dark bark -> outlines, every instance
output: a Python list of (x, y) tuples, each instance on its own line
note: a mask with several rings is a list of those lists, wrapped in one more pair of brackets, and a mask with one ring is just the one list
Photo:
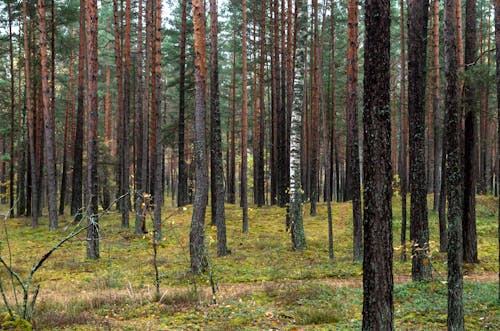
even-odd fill
[(178, 207), (185, 206), (188, 202), (187, 169), (185, 161), (185, 93), (185, 72), (186, 50), (186, 6), (187, 8), (186, 0), (181, 0), (181, 24), (180, 47), (180, 59), (179, 68), (180, 72), (179, 85), (179, 120), (178, 163), (178, 190), (177, 203)]
[(227, 185), (228, 199), (227, 197), (228, 202), (233, 204), (235, 203), (236, 169), (236, 149), (235, 147), (236, 143), (235, 139), (236, 113), (236, 88), (235, 84), (236, 78), (236, 58), (235, 31), (233, 31), (233, 42), (232, 65), (231, 88), (231, 122), (230, 145), (230, 154), (228, 162)]
[(211, 161), (212, 215), (212, 224), (217, 225), (217, 256), (223, 256), (227, 254), (226, 237), (225, 211), (224, 206), (225, 195), (224, 182), (224, 175), (222, 153), (221, 128), (221, 122), (219, 104), (218, 60), (217, 38), (218, 28), (217, 0), (210, 0), (210, 90), (211, 136)]
[(15, 131), (14, 120), (15, 98), (15, 82), (14, 78), (15, 74), (14, 69), (13, 37), (12, 30), (12, 20), (13, 22), (11, 7), (11, 3), (7, 2), (8, 15), (9, 29), (9, 60), (11, 81), (10, 88), (10, 145), (9, 152), (10, 150), (9, 171), (9, 217), (14, 216), (14, 182), (15, 178), (14, 159), (14, 143)]
[[(464, 195), (462, 221), (463, 245), (463, 262), (478, 263), (475, 205), (477, 160), (477, 123), (477, 94), (474, 84), (470, 79), (466, 79), (464, 83), (464, 89), (463, 104), (465, 112), (464, 153)], [(476, 43), (476, 0), (466, 0), (466, 28), (465, 51), (465, 63), (469, 64), (473, 63), (476, 59), (477, 48)], [(465, 69), (467, 73), (473, 68), (468, 64)]]
[(400, 190), (402, 210), (401, 239), (401, 261), (406, 261), (406, 243), (407, 221), (407, 203), (408, 181), (408, 164), (407, 160), (408, 156), (407, 148), (408, 144), (408, 119), (406, 99), (406, 53), (405, 30), (406, 21), (404, 17), (405, 8), (404, 4), (404, 0), (400, 0), (400, 6), (401, 52), (401, 75), (400, 110), (400, 139), (399, 160), (400, 164), (399, 168), (400, 186)]
[(394, 330), (393, 320), (394, 310), (393, 304), (392, 245), (392, 208), (391, 204), (392, 192), (391, 143), (390, 103), (390, 3), (373, 0), (366, 0), (365, 5), (365, 25), (366, 31), (364, 63), (364, 100), (363, 121), (364, 125), (363, 156), (364, 191), (364, 249), (363, 272), (363, 330)]
[(431, 276), (430, 262), (428, 257), (429, 251), (429, 231), (428, 227), (426, 173), (425, 144), (425, 93), (427, 46), (428, 1), (411, 1), (408, 7), (408, 16), (409, 20), (408, 31), (408, 91), (409, 135), (410, 178), (410, 236), (412, 251), (412, 279), (415, 281), (428, 280)]
[(62, 215), (64, 214), (65, 202), (67, 191), (67, 170), (68, 162), (67, 158), (69, 151), (69, 147), (71, 146), (69, 142), (70, 136), (69, 138), (70, 128), (72, 127), (74, 108), (73, 101), (74, 103), (73, 94), (73, 52), (71, 53), (69, 64), (69, 71), (68, 75), (69, 83), (68, 81), (67, 101), (65, 117), (64, 132), (63, 155), (61, 177), (60, 202), (59, 200), (59, 214)]
[(445, 0), (444, 25), (445, 55), (445, 108), (447, 121), (446, 126), (446, 186), (448, 202), (448, 313), (447, 325), (449, 330), (464, 330), (463, 289), (462, 256), (463, 256), (462, 237), (462, 204), (463, 200), (462, 189), (463, 181), (460, 161), (461, 157), (460, 148), (460, 111), (458, 105), (458, 68), (456, 0)]
[(247, 134), (248, 130), (247, 99), (247, 37), (246, 26), (247, 22), (246, 5), (246, 0), (242, 0), (242, 102), (241, 121), (242, 125), (241, 138), (241, 171), (240, 175), (241, 181), (240, 202), (242, 209), (242, 232), (244, 233), (248, 232), (248, 211), (247, 188), (248, 185), (247, 180)]
[(83, 203), (82, 198), (83, 186), (83, 137), (84, 115), (85, 82), (86, 42), (85, 29), (86, 31), (85, 22), (86, 0), (80, 0), (80, 13), (79, 44), (78, 75), (77, 109), (75, 121), (76, 126), (75, 131), (75, 136), (73, 142), (73, 163), (72, 188), (71, 215), (75, 215), (75, 220), (78, 221), (82, 218), (82, 209)]
[(135, 182), (135, 211), (136, 215), (135, 220), (135, 233), (145, 233), (146, 231), (145, 213), (146, 203), (144, 193), (145, 193), (145, 189), (143, 185), (143, 175), (142, 168), (144, 155), (143, 142), (145, 138), (143, 135), (144, 130), (143, 113), (143, 94), (142, 63), (143, 59), (142, 40), (143, 40), (142, 35), (143, 28), (142, 21), (142, 8), (143, 0), (138, 0), (139, 4), (138, 8), (137, 39), (137, 56), (136, 61), (137, 73), (137, 77), (135, 114), (135, 174), (134, 178)]
[(99, 258), (99, 237), (98, 214), (98, 197), (99, 193), (98, 186), (97, 160), (98, 154), (97, 140), (98, 128), (98, 87), (97, 83), (98, 75), (98, 13), (97, 0), (88, 0), (88, 4), (86, 9), (87, 15), (87, 45), (88, 49), (87, 66), (88, 70), (87, 77), (88, 126), (87, 133), (87, 197), (88, 199), (87, 210), (89, 226), (87, 232), (87, 258), (91, 259), (95, 259)]
[(164, 181), (163, 176), (164, 161), (163, 146), (161, 136), (161, 125), (162, 121), (161, 102), (161, 37), (161, 0), (155, 0), (154, 3), (155, 8), (154, 15), (155, 20), (154, 25), (153, 64), (154, 93), (152, 101), (154, 105), (154, 117), (157, 123), (151, 129), (155, 131), (156, 138), (153, 145), (154, 159), (155, 164), (153, 176), (154, 184), (154, 216), (153, 220), (154, 234), (154, 238), (155, 242), (159, 242), (162, 238), (161, 223), (161, 215), (163, 203), (163, 185)]
[(318, 131), (320, 127), (319, 122), (320, 92), (320, 48), (319, 41), (318, 12), (318, 0), (313, 0), (313, 44), (312, 55), (313, 59), (312, 68), (312, 79), (311, 122), (311, 129), (316, 132), (311, 132), (310, 141), (311, 139), (311, 152), (310, 156), (311, 160), (310, 187), (310, 198), (311, 204), (310, 215), (317, 215), (316, 206), (319, 194), (318, 192), (319, 172), (319, 136)]
[(206, 54), (206, 45), (205, 10), (203, 2), (199, 0), (192, 0), (193, 12), (195, 57), (195, 114), (194, 141), (195, 175), (195, 194), (193, 212), (190, 233), (190, 242), (191, 272), (196, 273), (203, 272), (207, 265), (205, 249), (205, 213), (208, 196), (208, 184), (206, 150), (205, 128), (206, 106), (206, 66), (205, 62)]
[(442, 172), (442, 162), (443, 152), (441, 135), (443, 130), (442, 130), (440, 110), (439, 106), (440, 100), (440, 93), (439, 89), (440, 85), (439, 36), (439, 0), (433, 0), (432, 5), (432, 14), (433, 20), (432, 31), (432, 55), (431, 59), (432, 75), (432, 104), (434, 132), (434, 172), (433, 189), (434, 193), (433, 208), (438, 213), (442, 180), (441, 176)]

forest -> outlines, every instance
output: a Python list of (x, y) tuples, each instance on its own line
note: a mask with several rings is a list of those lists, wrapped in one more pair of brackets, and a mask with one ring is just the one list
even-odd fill
[(389, 1), (369, 0), (177, 0), (0, 0), (0, 330), (496, 330), (500, 329), (500, 0)]

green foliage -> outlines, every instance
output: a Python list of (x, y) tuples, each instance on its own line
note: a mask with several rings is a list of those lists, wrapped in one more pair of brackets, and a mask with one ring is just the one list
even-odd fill
[[(158, 249), (157, 262), (161, 284), (159, 301), (156, 297), (151, 236), (138, 236), (119, 228), (119, 212), (112, 212), (100, 218), (102, 259), (97, 261), (85, 260), (85, 235), (81, 234), (53, 254), (33, 280), (44, 281), (33, 325), (40, 330), (57, 329), (81, 330), (96, 329), (164, 329), (173, 330), (202, 328), (206, 330), (262, 329), (347, 330), (359, 329), (361, 324), (362, 290), (362, 265), (352, 261), (352, 215), (350, 203), (332, 203), (336, 260), (334, 265), (328, 260), (326, 206), (319, 203), (317, 216), (304, 215), (304, 225), (308, 234), (308, 248), (300, 253), (291, 251), (289, 235), (285, 230), (285, 210), (275, 207), (249, 208), (250, 233), (241, 234), (241, 208), (236, 205), (226, 205), (228, 244), (232, 250), (232, 255), (212, 259), (215, 280), (218, 284), (217, 304), (213, 304), (208, 275), (193, 276), (189, 271), (189, 225), (191, 220), (192, 206), (184, 208), (166, 208), (162, 225), (165, 237)], [(478, 241), (480, 264), (465, 266), (464, 298), (467, 330), (499, 329), (500, 325), (500, 308), (496, 299), (498, 262), (496, 198), (489, 196), (478, 196)], [(434, 243), (439, 242), (437, 215), (430, 210), (429, 218), (434, 281), (422, 284), (409, 283), (411, 262), (394, 262), (395, 288), (394, 296), (396, 329), (437, 330), (446, 326), (446, 254), (438, 253)], [(8, 224), (13, 254), (13, 264), (20, 275), (26, 275), (38, 252), (47, 250), (63, 231), (47, 232), (48, 219), (42, 216), (40, 229), (31, 229), (28, 219), (11, 219)], [(401, 209), (398, 197), (393, 200), (395, 248), (399, 241)], [(216, 228), (206, 226), (207, 238), (216, 239)], [(211, 256), (216, 256), (216, 245), (206, 245)], [(62, 217), (61, 228), (71, 223), (72, 219)], [(153, 229), (148, 217), (148, 228)], [(209, 211), (205, 220), (211, 220)]]
[(6, 312), (2, 312), (4, 313), (0, 313), (0, 330), (6, 330), (27, 331), (31, 331), (32, 329), (32, 325), (27, 320), (23, 319), (16, 315), (15, 316), (11, 316)]

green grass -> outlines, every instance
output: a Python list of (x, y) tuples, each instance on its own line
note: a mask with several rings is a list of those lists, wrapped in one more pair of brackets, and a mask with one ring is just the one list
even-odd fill
[[(207, 246), (219, 290), (215, 298), (218, 304), (213, 304), (208, 275), (194, 276), (189, 273), (189, 228), (193, 206), (181, 210), (170, 208), (164, 211), (163, 236), (158, 258), (162, 287), (160, 300), (155, 300), (153, 258), (150, 236), (134, 236), (133, 231), (120, 229), (120, 215), (113, 211), (100, 219), (101, 260), (91, 261), (85, 259), (85, 235), (81, 234), (56, 251), (35, 276), (34, 283), (42, 285), (34, 321), (36, 329), (67, 329), (71, 330), (110, 329), (134, 330), (141, 329), (175, 330), (194, 329), (214, 330), (265, 329), (355, 330), (361, 327), (362, 293), (361, 283), (362, 264), (352, 261), (352, 212), (350, 203), (333, 203), (335, 263), (328, 260), (326, 207), (323, 203), (318, 206), (318, 216), (308, 216), (309, 206), (305, 206), (304, 223), (308, 248), (302, 253), (292, 252), (289, 234), (285, 230), (285, 210), (275, 207), (249, 208), (250, 230), (248, 234), (241, 234), (241, 209), (236, 205), (226, 205), (228, 246), (233, 253), (223, 258), (216, 258), (216, 229), (207, 225)], [(466, 265), (464, 297), (467, 330), (500, 330), (500, 310), (497, 298), (498, 245), (497, 232), (497, 199), (481, 195), (477, 200), (477, 226), (480, 264)], [(440, 330), (446, 327), (446, 254), (438, 252), (439, 239), (437, 214), (429, 210), (429, 217), (434, 281), (425, 284), (405, 283), (395, 286), (395, 325), (397, 330)], [(47, 218), (41, 217), (39, 229), (33, 229), (26, 218), (10, 219), (6, 222), (12, 254), (12, 266), (24, 277), (39, 257), (68, 233), (69, 217), (60, 219), (60, 230), (49, 233)], [(401, 207), (397, 197), (393, 200), (394, 260), (394, 273), (397, 283), (409, 278), (411, 267), (410, 259), (404, 263), (399, 262), (400, 251)], [(8, 258), (6, 237), (2, 230), (0, 241), (1, 257)], [(0, 276), (9, 293), (10, 280), (2, 268)], [(148, 228), (153, 226), (148, 218)]]

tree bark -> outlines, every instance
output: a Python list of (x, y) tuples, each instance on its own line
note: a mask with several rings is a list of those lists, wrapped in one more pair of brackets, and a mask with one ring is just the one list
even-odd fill
[[(500, 119), (500, 99), (500, 0), (495, 0), (495, 41), (496, 51), (495, 55), (496, 67), (496, 84), (497, 106), (497, 163), (500, 162)], [(498, 254), (500, 263), (500, 199), (498, 205), (499, 214), (498, 215), (498, 238), (499, 250)], [(500, 268), (499, 270), (499, 279), (498, 296), (498, 300), (500, 300)], [(500, 176), (500, 167), (497, 167), (497, 180)]]
[(406, 95), (406, 52), (405, 29), (406, 21), (404, 15), (405, 8), (404, 4), (404, 0), (400, 0), (400, 14), (401, 52), (401, 57), (400, 108), (400, 142), (399, 157), (400, 165), (399, 169), (401, 202), (402, 208), (401, 243), (402, 252), (401, 253), (401, 261), (406, 261), (406, 243), (407, 221), (407, 203), (408, 181), (408, 165), (407, 161), (408, 155), (407, 149), (408, 143), (408, 119)]
[(446, 79), (445, 90), (445, 110), (447, 114), (446, 137), (446, 186), (448, 202), (448, 313), (447, 325), (449, 330), (464, 330), (464, 317), (462, 293), (463, 289), (462, 258), (463, 253), (462, 240), (462, 204), (463, 200), (462, 191), (463, 180), (460, 162), (461, 157), (460, 148), (460, 111), (458, 105), (458, 74), (457, 31), (456, 0), (445, 0), (444, 24), (445, 56), (445, 75)]
[(227, 254), (226, 239), (226, 231), (224, 201), (225, 196), (224, 183), (224, 173), (222, 156), (221, 125), (219, 102), (218, 62), (218, 44), (217, 40), (218, 26), (217, 0), (210, 0), (210, 101), (211, 127), (211, 165), (212, 223), (217, 226), (217, 256), (224, 256)]
[(408, 16), (409, 20), (408, 31), (408, 53), (409, 57), (408, 68), (408, 88), (409, 138), (410, 176), (410, 238), (412, 245), (412, 279), (416, 281), (427, 280), (431, 278), (431, 271), (429, 257), (429, 233), (427, 211), (427, 194), (425, 148), (425, 95), (427, 44), (428, 1), (411, 1), (408, 7)]
[(195, 194), (193, 212), (190, 233), (190, 242), (191, 272), (196, 273), (203, 272), (207, 265), (205, 249), (205, 213), (208, 196), (208, 190), (206, 150), (205, 128), (206, 106), (206, 62), (206, 46), (205, 9), (202, 0), (192, 0), (193, 12), (195, 59), (195, 126), (194, 130), (195, 184)]
[(87, 45), (88, 49), (87, 66), (88, 66), (87, 83), (88, 120), (87, 141), (87, 195), (88, 199), (87, 210), (89, 226), (87, 233), (87, 258), (91, 259), (95, 259), (99, 258), (99, 237), (98, 214), (98, 197), (99, 193), (98, 186), (97, 160), (98, 154), (97, 138), (98, 130), (98, 87), (97, 83), (98, 75), (98, 13), (97, 0), (88, 0), (88, 4), (86, 9), (87, 15)]
[(58, 225), (57, 205), (56, 168), (55, 152), (54, 131), (54, 109), (51, 108), (50, 99), (50, 90), (48, 78), (47, 53), (46, 15), (45, 0), (38, 0), (39, 27), (40, 31), (40, 52), (41, 74), (42, 103), (44, 123), (45, 147), (45, 155), (47, 171), (48, 204), (49, 214), (49, 229), (52, 231), (57, 229)]
[(353, 259), (359, 262), (362, 258), (363, 245), (362, 240), (363, 235), (361, 207), (360, 174), (358, 119), (358, 59), (358, 0), (350, 0), (348, 3), (348, 40), (347, 63), (347, 78), (346, 107), (347, 128), (346, 151), (346, 181), (344, 197), (345, 200), (352, 200), (353, 210)]
[(185, 158), (185, 82), (185, 72), (186, 50), (186, 15), (187, 0), (181, 0), (181, 24), (180, 47), (180, 59), (179, 68), (180, 72), (179, 85), (179, 122), (178, 161), (178, 192), (177, 203), (178, 207), (182, 207), (188, 203), (188, 195), (187, 176)]
[(82, 208), (83, 204), (82, 199), (83, 183), (83, 151), (84, 141), (83, 137), (84, 115), (85, 81), (86, 51), (86, 27), (85, 22), (86, 4), (86, 0), (80, 0), (80, 17), (79, 40), (78, 76), (77, 109), (75, 121), (76, 125), (75, 130), (75, 134), (73, 144), (73, 164), (72, 187), (71, 215), (75, 216), (75, 221), (79, 221), (82, 217)]
[(294, 250), (300, 251), (306, 249), (306, 241), (302, 216), (302, 196), (301, 173), (301, 142), (304, 84), (305, 77), (306, 55), (305, 46), (307, 42), (307, 1), (298, 0), (296, 4), (296, 26), (295, 30), (297, 41), (295, 53), (294, 64), (295, 69), (293, 78), (294, 84), (294, 88), (293, 95), (294, 99), (291, 117), (290, 146), (290, 198), (289, 217), (292, 246)]
[(364, 63), (364, 100), (363, 121), (364, 125), (363, 156), (364, 191), (364, 249), (363, 272), (363, 330), (394, 330), (393, 320), (394, 310), (393, 304), (392, 245), (392, 208), (391, 204), (392, 192), (391, 142), (390, 105), (390, 3), (373, 0), (366, 0), (365, 5), (365, 27), (366, 31)]
[(242, 211), (242, 232), (247, 234), (249, 225), (248, 220), (247, 179), (247, 149), (248, 141), (247, 143), (248, 126), (247, 103), (247, 36), (246, 27), (247, 23), (246, 4), (246, 0), (242, 0), (242, 103), (241, 120), (242, 124), (241, 141), (241, 172), (240, 176), (241, 185), (240, 196)]
[(137, 94), (135, 109), (135, 177), (134, 175), (136, 193), (135, 204), (136, 204), (135, 209), (136, 214), (135, 221), (135, 234), (146, 233), (145, 210), (146, 207), (144, 182), (143, 177), (145, 175), (142, 170), (144, 154), (143, 142), (144, 138), (143, 134), (144, 130), (143, 111), (143, 80), (142, 76), (143, 68), (143, 55), (142, 42), (143, 38), (142, 9), (143, 0), (138, 0), (137, 45), (137, 57), (136, 61), (137, 71)]
[(154, 114), (152, 114), (156, 121), (156, 125), (152, 126), (151, 130), (155, 130), (156, 139), (154, 141), (155, 144), (153, 148), (155, 166), (154, 167), (154, 198), (154, 217), (153, 221), (154, 233), (154, 239), (157, 243), (162, 239), (161, 222), (161, 215), (163, 203), (163, 173), (164, 175), (163, 167), (164, 163), (163, 146), (161, 136), (161, 125), (162, 121), (161, 104), (161, 37), (161, 0), (155, 0), (154, 3), (155, 8), (154, 15), (155, 20), (154, 27), (153, 61), (153, 75), (155, 92), (152, 101), (154, 104)]
[(7, 1), (9, 32), (9, 61), (11, 81), (10, 88), (10, 143), (9, 178), (9, 211), (8, 216), (10, 217), (14, 216), (14, 182), (15, 178), (14, 161), (14, 143), (15, 131), (14, 120), (15, 98), (15, 82), (14, 78), (15, 74), (14, 69), (13, 37), (12, 30), (12, 23), (13, 19), (12, 16), (11, 3)]
[[(477, 160), (477, 130), (476, 125), (478, 108), (477, 105), (477, 94), (474, 84), (470, 79), (466, 79), (464, 83), (464, 92), (463, 103), (465, 111), (464, 154), (464, 195), (462, 221), (463, 245), (463, 262), (478, 263), (475, 205)], [(465, 52), (465, 62), (467, 65), (464, 71), (468, 72), (472, 69), (471, 65), (476, 59), (477, 54), (476, 37), (476, 0), (466, 0), (466, 29)]]

